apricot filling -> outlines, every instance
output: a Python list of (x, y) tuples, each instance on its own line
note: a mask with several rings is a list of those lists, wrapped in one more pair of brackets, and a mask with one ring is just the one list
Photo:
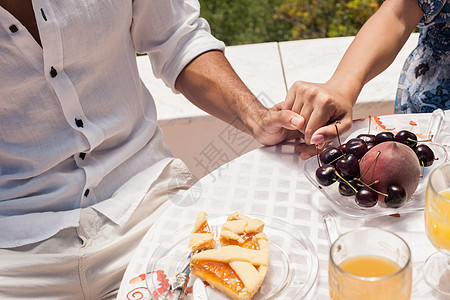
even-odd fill
[(244, 248), (255, 250), (259, 250), (259, 244), (254, 242), (253, 237), (258, 233), (253, 233), (249, 234), (241, 234), (238, 236), (244, 240), (243, 244), (236, 240), (221, 237), (220, 241), (222, 246), (223, 245), (236, 245), (240, 246)]
[(203, 262), (195, 261), (191, 264), (197, 271), (202, 273), (202, 275), (221, 284), (226, 286), (234, 291), (238, 293), (244, 288), (244, 285), (237, 275), (229, 265), (225, 263), (219, 262)]
[(207, 223), (205, 223), (196, 231), (199, 233), (211, 233), (210, 229)]
[[(260, 220), (247, 217), (237, 213), (230, 215), (222, 228), (220, 235), (220, 248), (212, 247), (208, 249), (203, 247), (203, 243), (208, 240), (205, 235), (211, 236), (207, 222), (205, 213), (200, 213), (196, 221), (195, 228), (191, 236), (190, 247), (193, 251), (197, 250), (201, 250), (193, 255), (191, 261), (191, 274), (196, 276), (209, 283), (211, 287), (216, 289), (222, 292), (231, 298), (237, 300), (248, 300), (252, 298), (261, 285), (268, 270), (269, 256), (269, 247), (267, 236), (263, 233), (264, 223)], [(212, 241), (209, 245), (213, 245)]]

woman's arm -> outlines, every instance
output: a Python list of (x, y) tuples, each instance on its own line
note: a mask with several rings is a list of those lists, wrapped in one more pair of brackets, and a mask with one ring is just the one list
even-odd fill
[[(386, 0), (375, 14), (364, 24), (347, 50), (330, 81), (345, 85), (343, 87), (351, 86), (353, 90), (348, 94), (352, 96), (358, 95), (364, 85), (373, 78), (390, 66), (423, 15), (423, 12), (418, 5), (417, 0)], [(353, 98), (353, 103), (357, 98)]]
[[(345, 53), (332, 77), (324, 84), (311, 83), (298, 81), (290, 89), (285, 101), (284, 109), (292, 109), (305, 118), (305, 124), (302, 130), (305, 135), (306, 144), (318, 144), (322, 146), (326, 143), (336, 138), (336, 130), (334, 126), (334, 121), (340, 121), (340, 129), (343, 133), (351, 128), (352, 120), (352, 109), (362, 88), (366, 83), (386, 69), (393, 61), (424, 14), (418, 5), (417, 0), (386, 0), (379, 9), (363, 26)], [(300, 148), (305, 152), (304, 159), (316, 150), (303, 144)]]

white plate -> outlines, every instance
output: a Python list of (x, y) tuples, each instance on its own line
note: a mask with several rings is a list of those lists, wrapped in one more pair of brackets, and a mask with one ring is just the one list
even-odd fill
[[(447, 152), (445, 148), (440, 145), (428, 142), (426, 143), (422, 143), (427, 145), (433, 150), (436, 160), (433, 165), (424, 169), (424, 173), (414, 194), (402, 207), (394, 209), (379, 206), (378, 204), (373, 207), (367, 208), (360, 207), (355, 203), (354, 196), (346, 197), (341, 195), (338, 190), (338, 184), (336, 183), (329, 186), (321, 186), (317, 181), (315, 177), (315, 172), (318, 167), (318, 164), (316, 156), (312, 157), (305, 162), (304, 167), (304, 171), (306, 176), (316, 188), (318, 188), (326, 197), (335, 211), (343, 215), (356, 218), (372, 218), (386, 215), (410, 213), (411, 212), (423, 210), (424, 206), (426, 185), (428, 175), (432, 169), (444, 163), (447, 159)], [(363, 128), (352, 133), (346, 140), (353, 138), (360, 134), (369, 132), (367, 128)], [(381, 131), (371, 129), (370, 133), (375, 134)]]
[[(265, 224), (264, 232), (269, 240), (270, 249), (269, 268), (261, 287), (251, 300), (286, 299), (301, 299), (307, 295), (313, 286), (318, 276), (318, 259), (314, 248), (311, 242), (301, 231), (278, 219), (266, 216), (252, 215), (250, 217), (261, 219)], [(191, 232), (194, 226), (192, 223), (171, 235), (172, 239), (161, 244), (152, 255), (148, 263), (146, 280), (149, 291), (157, 299), (162, 299), (167, 292), (168, 285), (187, 262), (188, 245)], [(225, 223), (227, 217), (208, 218), (209, 226), (219, 228)], [(188, 292), (195, 279), (195, 276), (191, 276), (188, 286)], [(209, 299), (218, 299), (217, 291), (214, 297)], [(228, 298), (220, 295), (221, 300)], [(187, 294), (188, 298), (192, 298), (192, 294)]]

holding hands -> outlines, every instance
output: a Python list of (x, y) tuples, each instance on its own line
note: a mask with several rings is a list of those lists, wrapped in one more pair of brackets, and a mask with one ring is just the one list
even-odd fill
[(329, 142), (333, 140), (337, 137), (335, 122), (339, 121), (338, 127), (340, 132), (346, 132), (352, 127), (352, 108), (355, 101), (344, 94), (342, 86), (335, 84), (331, 81), (323, 84), (297, 81), (292, 86), (288, 92), (286, 99), (281, 105), (286, 109), (290, 109), (298, 113), (304, 118), (304, 122), (300, 130), (304, 133), (304, 137), (305, 143), (298, 145), (296, 150), (301, 153), (301, 158), (306, 159), (315, 154), (315, 144), (321, 149)]

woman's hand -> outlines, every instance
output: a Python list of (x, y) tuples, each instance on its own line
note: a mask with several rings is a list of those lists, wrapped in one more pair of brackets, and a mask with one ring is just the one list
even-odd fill
[(300, 158), (305, 159), (315, 154), (316, 150), (315, 145), (320, 149), (337, 137), (337, 133), (336, 124), (340, 133), (344, 133), (350, 129), (352, 125), (352, 110), (355, 100), (350, 96), (346, 96), (342, 91), (346, 90), (341, 86), (337, 86), (332, 82), (328, 82), (324, 84), (296, 81), (292, 86), (288, 92), (286, 99), (281, 105), (282, 109), (287, 109), (300, 114), (304, 119), (303, 125), (300, 129), (304, 134), (305, 143), (297, 146), (296, 150), (302, 153)]

